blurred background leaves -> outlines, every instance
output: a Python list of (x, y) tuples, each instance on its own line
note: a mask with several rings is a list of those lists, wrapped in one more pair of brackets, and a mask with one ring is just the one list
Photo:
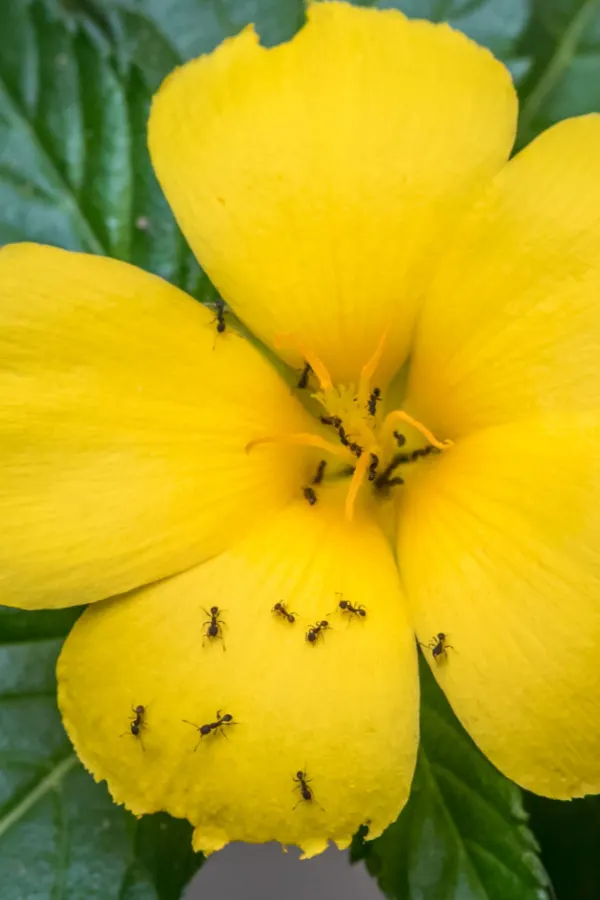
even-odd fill
[[(215, 292), (189, 252), (154, 178), (146, 149), (145, 124), (152, 93), (172, 67), (211, 48), (252, 21), (267, 45), (289, 38), (304, 21), (302, 0), (0, 0), (0, 242), (34, 240), (109, 255), (135, 263), (179, 285), (205, 303)], [(0, 608), (0, 900), (95, 900), (175, 900), (203, 860), (190, 849), (190, 826), (161, 814), (138, 820), (112, 804), (104, 786), (94, 784), (73, 756), (56, 708), (54, 668), (60, 645), (79, 611), (24, 613)], [(385, 894), (400, 900), (596, 900), (600, 895), (600, 799), (558, 803), (523, 794), (496, 772), (461, 729), (427, 669), (423, 667), (423, 742), (411, 800), (397, 822), (372, 844), (356, 837), (351, 856), (364, 859)], [(400, 8), (409, 15), (447, 21), (489, 48), (509, 66), (520, 92), (521, 108), (518, 148), (560, 118), (600, 110), (600, 0), (365, 0), (361, 5)]]

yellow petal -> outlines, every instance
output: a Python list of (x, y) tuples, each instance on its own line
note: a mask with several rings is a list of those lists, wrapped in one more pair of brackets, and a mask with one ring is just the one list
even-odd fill
[(600, 408), (600, 147), (600, 115), (568, 120), (544, 133), (505, 167), (469, 217), (440, 268), (426, 300), (415, 343), (406, 407), (442, 437), (453, 438), (479, 428), (553, 411)]
[(245, 453), (246, 442), (268, 431), (305, 428), (307, 417), (266, 361), (240, 337), (228, 331), (217, 335), (212, 313), (161, 279), (114, 260), (32, 245), (12, 245), (0, 251), (0, 502), (2, 529), (0, 544), (0, 603), (25, 607), (58, 606), (89, 602), (182, 570), (221, 550), (297, 493), (307, 471), (298, 448)]
[[(309, 856), (324, 849), (330, 839), (346, 844), (361, 823), (369, 823), (372, 838), (396, 817), (407, 798), (415, 761), (418, 725), (418, 693), (415, 641), (409, 626), (392, 551), (374, 522), (358, 510), (351, 527), (343, 517), (343, 493), (325, 491), (316, 508), (300, 501), (275, 516), (269, 525), (217, 558), (173, 579), (88, 609), (67, 640), (59, 663), (60, 703), (65, 725), (81, 759), (97, 778), (106, 778), (113, 797), (138, 814), (164, 809), (195, 824), (194, 847), (208, 852), (233, 841), (297, 843)], [(215, 722), (218, 710), (234, 717), (235, 724), (201, 738), (193, 726)], [(206, 637), (208, 608), (218, 604), (223, 639)], [(128, 733), (132, 706), (146, 707), (141, 740)], [(330, 625), (313, 645), (305, 639), (311, 625), (325, 619)], [(302, 800), (295, 775), (305, 771), (314, 800)], [(363, 617), (339, 610), (341, 596), (368, 613)], [(292, 624), (271, 611), (279, 601), (296, 617)]]
[(600, 672), (598, 657), (600, 637), (600, 413), (578, 413), (567, 416), (498, 426), (472, 436), (448, 450), (407, 486), (400, 522), (399, 556), (402, 575), (420, 641), (427, 643), (435, 633), (446, 632), (451, 648), (437, 665), (428, 649), (424, 652), (458, 716), (483, 751), (500, 770), (524, 787), (547, 796), (562, 799), (600, 791)]
[[(288, 43), (272, 49), (261, 47), (252, 28), (225, 43), (212, 54), (185, 65), (167, 79), (154, 101), (149, 126), (150, 151), (157, 175), (189, 243), (222, 294), (251, 329), (272, 346), (278, 334), (294, 333), (297, 344), (312, 348), (336, 381), (355, 381), (389, 326), (389, 335), (378, 377), (381, 384), (399, 367), (407, 352), (416, 306), (430, 275), (432, 256), (445, 244), (459, 214), (474, 193), (506, 160), (514, 137), (517, 102), (508, 72), (487, 52), (447, 26), (409, 20), (397, 10), (375, 11), (338, 2), (309, 5), (307, 25)], [(290, 343), (284, 356), (296, 366), (302, 362)]]

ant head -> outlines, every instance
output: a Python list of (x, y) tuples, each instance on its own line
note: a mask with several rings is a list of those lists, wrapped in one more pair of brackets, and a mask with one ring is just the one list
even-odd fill
[(339, 601), (339, 607), (342, 609), (346, 609), (348, 605), (348, 601), (343, 599)]
[(327, 620), (323, 620), (319, 622), (320, 627), (323, 628), (327, 628), (329, 624)]
[(304, 771), (300, 770), (296, 773), (296, 778), (300, 780), (303, 780), (305, 776), (305, 775)]
[(222, 721), (224, 722), (228, 722), (232, 721), (233, 717), (231, 714), (226, 714), (222, 716)]
[(210, 609), (210, 613), (213, 615), (217, 615), (218, 613), (218, 607), (216, 606), (212, 606)]
[(136, 713), (141, 714), (143, 713), (145, 709), (143, 705), (137, 705), (134, 709), (135, 714)]
[(443, 641), (446, 637), (445, 633), (441, 632), (437, 634), (438, 639), (441, 641)]
[(275, 610), (278, 610), (282, 609), (282, 602), (280, 601), (275, 604), (274, 607)]

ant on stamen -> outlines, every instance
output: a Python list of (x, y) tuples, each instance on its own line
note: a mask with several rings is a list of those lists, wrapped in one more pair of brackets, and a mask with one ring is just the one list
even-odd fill
[(327, 463), (326, 460), (320, 460), (317, 470), (312, 482), (313, 485), (317, 485), (321, 483), (323, 479)]
[(316, 493), (312, 487), (308, 486), (303, 488), (303, 495), (310, 505), (312, 506), (316, 504), (318, 499)]
[(310, 627), (306, 634), (306, 640), (314, 646), (323, 632), (323, 630), (328, 628), (329, 624), (327, 620), (321, 620), (314, 625)]
[(305, 389), (307, 386), (310, 373), (313, 371), (310, 363), (306, 362), (304, 367), (301, 373), (297, 386), (298, 389)]
[(350, 446), (350, 442), (346, 434), (344, 427), (340, 425), (338, 428), (339, 439), (342, 445), (348, 447)]
[(224, 333), (226, 329), (226, 324), (224, 315), (225, 309), (225, 305), (223, 299), (218, 296), (214, 304), (215, 305), (216, 315), (212, 322), (217, 322), (217, 326), (216, 331), (220, 334)]
[(295, 614), (288, 611), (285, 606), (284, 602), (281, 601), (276, 603), (272, 609), (272, 612), (286, 619), (290, 623), (295, 623)]
[(377, 467), (379, 463), (379, 458), (375, 453), (370, 453), (371, 461), (368, 470), (368, 480), (372, 482), (375, 480), (377, 473)]
[(200, 736), (194, 752), (198, 749), (201, 740), (206, 736), (212, 733), (216, 734), (218, 732), (222, 733), (226, 738), (224, 727), (237, 724), (230, 713), (222, 714), (220, 710), (217, 710), (216, 717), (216, 721), (199, 726), (196, 724), (187, 720), (182, 720), (183, 722), (192, 726), (198, 731)]
[(325, 425), (332, 426), (338, 430), (342, 424), (341, 418), (334, 416), (320, 416), (321, 423)]
[(393, 434), (398, 446), (401, 447), (406, 443), (406, 438), (403, 434), (398, 431), (394, 431)]
[(397, 476), (388, 480), (383, 484), (383, 489), (386, 490), (393, 487), (399, 486), (405, 484), (404, 479), (399, 476)]
[(345, 599), (340, 599), (338, 606), (342, 612), (346, 612), (352, 615), (364, 618), (367, 614), (365, 607), (361, 605), (355, 606), (349, 601)]
[(385, 491), (393, 486), (404, 483), (402, 478), (391, 478), (392, 474), (399, 465), (404, 462), (408, 462), (410, 458), (408, 454), (395, 454), (388, 466), (375, 478), (375, 487), (379, 490)]
[(131, 708), (134, 715), (130, 722), (129, 731), (122, 734), (121, 736), (125, 736), (129, 734), (134, 737), (138, 738), (143, 750), (144, 748), (141, 736), (142, 730), (147, 727), (144, 717), (147, 709), (141, 704)]
[(441, 452), (440, 450), (433, 445), (428, 445), (423, 448), (419, 448), (413, 451), (410, 455), (411, 457), (410, 461), (415, 461), (419, 458), (423, 458), (433, 454), (437, 454)]
[(297, 783), (295, 789), (299, 789), (301, 797), (293, 808), (295, 810), (298, 805), (302, 802), (312, 802), (314, 798), (312, 789), (308, 787), (309, 782), (313, 780), (307, 778), (307, 772), (299, 770), (293, 778), (293, 781)]
[(350, 451), (358, 458), (362, 455), (363, 450), (362, 446), (361, 448), (357, 443), (351, 442), (347, 445)]
[(381, 400), (381, 388), (375, 387), (372, 392), (369, 399), (368, 404), (368, 411), (371, 416), (375, 416), (376, 414), (377, 402)]
[(448, 635), (442, 632), (441, 632), (436, 635), (426, 644), (419, 642), (419, 646), (431, 650), (433, 659), (439, 664), (447, 657), (447, 649), (455, 649), (453, 646), (447, 643)]

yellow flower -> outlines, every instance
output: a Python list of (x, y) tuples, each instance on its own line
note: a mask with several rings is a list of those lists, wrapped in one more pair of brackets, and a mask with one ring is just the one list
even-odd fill
[(231, 840), (296, 842), (310, 856), (332, 839), (344, 847), (363, 821), (374, 838), (398, 814), (409, 792), (418, 738), (417, 644), (444, 633), (443, 653), (423, 650), (459, 718), (488, 757), (515, 782), (550, 797), (565, 798), (599, 790), (600, 460), (600, 117), (585, 117), (558, 124), (507, 165), (515, 131), (516, 98), (507, 71), (490, 54), (451, 28), (339, 3), (311, 5), (308, 23), (291, 42), (267, 51), (251, 29), (173, 73), (154, 100), (148, 137), (155, 170), (186, 237), (225, 300), (258, 338), (308, 379), (307, 390), (291, 388), (265, 353), (174, 287), (121, 262), (32, 245), (9, 246), (0, 253), (2, 603), (31, 608), (91, 603), (66, 642), (59, 664), (59, 698), (65, 724), (83, 764), (137, 815), (163, 809), (195, 824), (194, 846), (211, 852)]

